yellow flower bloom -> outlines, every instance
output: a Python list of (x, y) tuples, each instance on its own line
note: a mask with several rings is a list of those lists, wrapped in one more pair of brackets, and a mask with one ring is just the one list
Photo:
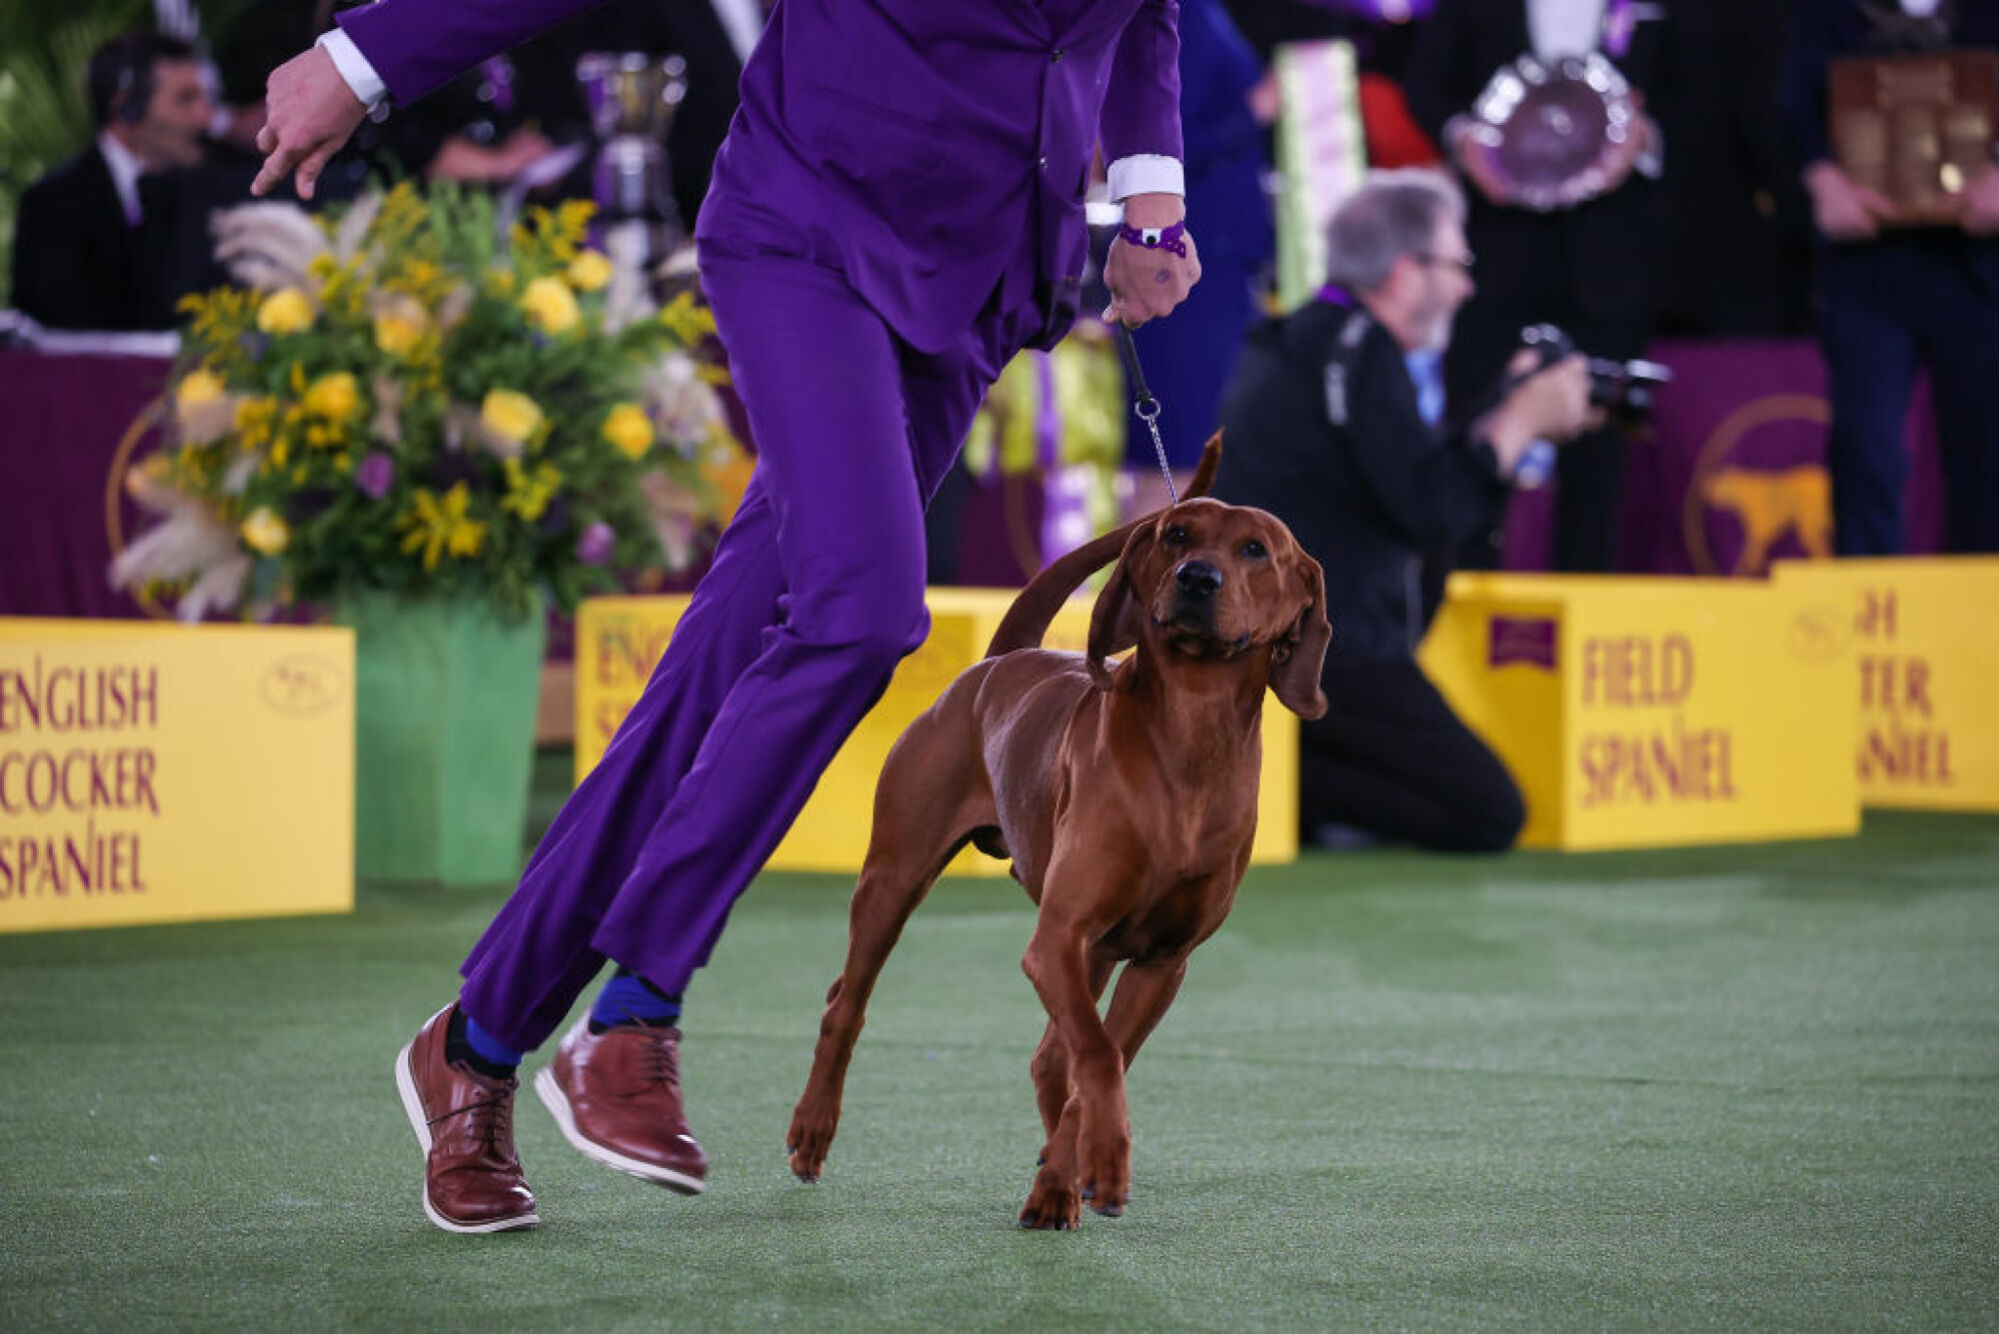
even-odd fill
[(405, 293), (395, 293), (382, 298), (376, 306), (373, 321), (373, 334), (378, 349), (393, 357), (408, 357), (418, 348), (429, 328), (429, 315), (421, 301)]
[(621, 403), (611, 409), (602, 427), (602, 435), (606, 440), (629, 458), (635, 461), (643, 457), (655, 441), (654, 428), (647, 414), (635, 404)]
[(239, 530), (244, 542), (254, 550), (265, 555), (277, 555), (286, 549), (289, 539), (289, 530), (284, 520), (267, 507), (258, 507), (244, 519)]
[(472, 520), (468, 514), (470, 499), (467, 484), (461, 481), (453, 486), (441, 500), (426, 487), (415, 492), (411, 511), (402, 517), (399, 524), (406, 532), (400, 548), (407, 553), (421, 552), (425, 569), (434, 571), (441, 556), (447, 553), (455, 557), (473, 557), (482, 549), (488, 525), (485, 521)]
[(175, 391), (176, 407), (183, 411), (217, 401), (224, 394), (226, 387), (221, 377), (205, 367), (191, 372), (181, 380)]
[(344, 422), (352, 419), (361, 407), (361, 401), (355, 376), (349, 372), (341, 371), (323, 375), (312, 382), (304, 397), (304, 405), (308, 413), (328, 422)]
[(287, 287), (271, 294), (259, 306), (256, 317), (258, 328), (267, 334), (282, 335), (297, 333), (310, 328), (317, 316), (310, 300), (300, 289)]
[(606, 286), (613, 275), (611, 263), (602, 252), (595, 250), (584, 250), (571, 262), (566, 271), (567, 280), (578, 290), (594, 292)]
[(532, 523), (540, 519), (561, 483), (562, 473), (551, 464), (542, 461), (531, 474), (517, 459), (506, 459), (504, 465), (509, 487), (508, 495), (501, 500), (501, 508), (519, 516), (523, 521)]
[(692, 292), (682, 292), (659, 313), (659, 320), (674, 333), (683, 345), (693, 347), (715, 332), (714, 316), (710, 309), (697, 305)]
[(268, 396), (245, 397), (237, 403), (234, 416), (234, 428), (239, 433), (243, 449), (257, 449), (269, 440), (277, 410), (276, 402)]
[(480, 422), (490, 434), (511, 445), (522, 447), (543, 424), (543, 415), (537, 404), (528, 396), (512, 390), (494, 389), (485, 395), (480, 412)]
[(532, 280), (519, 301), (530, 321), (547, 333), (561, 335), (579, 322), (581, 313), (573, 291), (560, 278), (545, 276)]

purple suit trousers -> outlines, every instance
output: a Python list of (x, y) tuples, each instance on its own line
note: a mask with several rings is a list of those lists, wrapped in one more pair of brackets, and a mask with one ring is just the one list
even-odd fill
[[(464, 964), (463, 1008), (489, 1034), (523, 1052), (543, 1043), (608, 957), (673, 993), (708, 959), (731, 908), (789, 826), (839, 746), (884, 689), (896, 663), (926, 637), (922, 508), (954, 459), (985, 390), (1016, 351), (1065, 332), (1064, 300), (1081, 279), (1086, 238), (1081, 206), (1091, 154), (1179, 156), (1176, 0), (781, 0), (742, 75), (742, 99), (696, 225), (703, 281), (759, 453), (753, 482), (653, 677), (600, 763), (558, 815), (512, 897)], [(410, 101), (474, 62), (587, 6), (588, 0), (382, 0), (338, 19), (399, 101)]]

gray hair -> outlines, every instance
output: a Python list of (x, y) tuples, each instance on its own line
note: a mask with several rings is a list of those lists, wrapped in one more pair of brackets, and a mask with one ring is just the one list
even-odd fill
[(1337, 207), (1327, 227), (1327, 279), (1357, 292), (1369, 292), (1385, 282), (1395, 261), (1403, 255), (1423, 252), (1430, 246), (1440, 219), (1447, 218), (1461, 226), (1467, 211), (1462, 191), (1448, 175), (1431, 169), (1406, 168), (1371, 172), (1362, 186)]

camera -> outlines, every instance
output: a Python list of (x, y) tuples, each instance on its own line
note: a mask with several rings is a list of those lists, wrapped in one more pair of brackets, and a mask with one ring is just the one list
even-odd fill
[[(1633, 423), (1648, 419), (1655, 405), (1657, 390), (1673, 378), (1669, 366), (1639, 358), (1627, 361), (1591, 357), (1586, 360), (1590, 384), (1589, 402), (1620, 420)], [(1521, 345), (1538, 353), (1536, 372), (1577, 352), (1573, 339), (1561, 328), (1544, 322), (1522, 329)]]

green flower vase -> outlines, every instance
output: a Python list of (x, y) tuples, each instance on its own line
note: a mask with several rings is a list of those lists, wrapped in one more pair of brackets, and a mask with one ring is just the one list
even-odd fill
[(469, 885), (512, 882), (521, 870), (546, 622), (541, 608), (519, 620), (503, 617), (481, 598), (415, 599), (363, 589), (340, 600), (334, 618), (357, 631), (356, 874), (363, 879)]

